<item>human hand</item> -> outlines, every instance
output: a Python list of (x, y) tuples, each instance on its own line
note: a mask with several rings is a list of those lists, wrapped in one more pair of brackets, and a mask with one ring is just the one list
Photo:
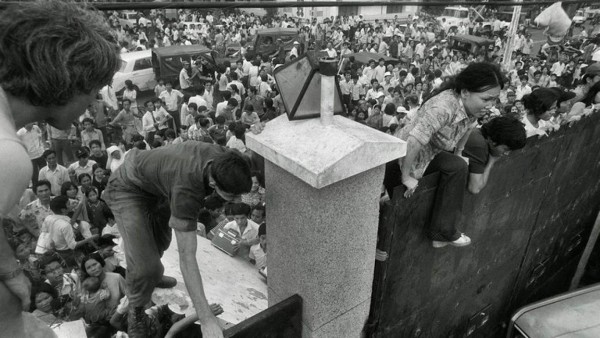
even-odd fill
[(385, 251), (381, 251), (383, 250), (376, 249), (376, 255), (375, 260), (378, 261), (386, 261), (388, 257), (388, 253)]
[(16, 296), (20, 299), (22, 307), (22, 311), (29, 311), (31, 299), (30, 300), (31, 284), (29, 280), (23, 273), (24, 272), (19, 272), (15, 277), (4, 281), (5, 286)]
[(408, 176), (402, 178), (402, 184), (406, 186), (407, 190), (404, 194), (404, 197), (407, 198), (411, 197), (412, 195), (415, 191), (418, 185), (418, 180), (410, 176)]
[(120, 314), (124, 314), (128, 312), (129, 301), (127, 296), (123, 296), (125, 297), (121, 298), (120, 303), (117, 305), (116, 312)]
[(223, 313), (224, 312), (222, 307), (220, 304), (216, 304), (210, 304), (209, 306), (213, 315), (217, 316)]
[(201, 319), (201, 323), (202, 337), (207, 338), (224, 338), (223, 333), (221, 328), (218, 323), (217, 319), (213, 316), (212, 318), (202, 321)]
[(250, 131), (254, 134), (260, 134), (264, 129), (266, 125), (266, 122), (260, 122), (255, 124), (254, 124), (250, 127)]

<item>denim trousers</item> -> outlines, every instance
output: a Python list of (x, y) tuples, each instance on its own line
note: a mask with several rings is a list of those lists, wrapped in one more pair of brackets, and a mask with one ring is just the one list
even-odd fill
[[(468, 167), (466, 161), (460, 157), (449, 152), (443, 151), (434, 157), (427, 167), (424, 176), (437, 172), (441, 173), (440, 175), (436, 190), (427, 233), (428, 237), (432, 240), (445, 241), (453, 241), (459, 238), (461, 234), (457, 229), (457, 225), (461, 218), (463, 204), (468, 178)], [(384, 185), (391, 199), (393, 197), (393, 191), (395, 187), (402, 184), (401, 179), (401, 172), (397, 160), (387, 163), (384, 181)]]
[[(168, 224), (170, 216), (170, 209), (166, 199), (152, 195), (142, 190), (133, 184), (122, 179), (117, 172), (109, 181), (106, 190), (106, 196), (107, 202), (114, 214), (119, 231), (123, 239), (125, 255), (127, 266), (126, 283), (128, 290), (127, 295), (131, 306), (139, 307), (147, 304), (155, 287), (162, 277), (164, 269), (160, 259), (170, 243), (172, 231)], [(130, 163), (124, 163), (125, 167)]]

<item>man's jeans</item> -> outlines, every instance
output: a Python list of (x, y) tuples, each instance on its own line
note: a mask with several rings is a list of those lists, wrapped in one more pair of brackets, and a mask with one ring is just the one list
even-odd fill
[[(456, 228), (461, 218), (462, 208), (468, 177), (468, 167), (466, 161), (459, 156), (443, 151), (434, 157), (427, 167), (424, 176), (437, 172), (441, 173), (440, 174), (431, 215), (429, 226), (427, 233), (430, 240), (445, 241), (453, 241), (459, 239), (461, 234)], [(397, 160), (386, 164), (386, 171), (384, 181), (384, 185), (391, 199), (393, 196), (393, 191), (395, 187), (401, 184), (401, 172)]]
[[(128, 297), (130, 305), (134, 307), (144, 306), (150, 299), (153, 291), (163, 274), (164, 268), (160, 260), (161, 256), (170, 244), (172, 231), (168, 224), (170, 216), (170, 209), (165, 200), (144, 192), (133, 184), (122, 179), (120, 169), (110, 178), (106, 190), (107, 203), (113, 212), (121, 235), (123, 239), (127, 268), (126, 281), (128, 289)], [(131, 165), (129, 160), (122, 165), (127, 166)]]
[(57, 162), (61, 165), (66, 167), (70, 165), (74, 160), (74, 156), (70, 140), (68, 139), (52, 139), (52, 148), (55, 152), (56, 150)]

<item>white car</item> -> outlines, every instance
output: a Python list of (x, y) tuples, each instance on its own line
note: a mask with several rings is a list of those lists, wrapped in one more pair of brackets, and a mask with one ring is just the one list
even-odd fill
[(138, 13), (134, 11), (123, 11), (125, 12), (120, 12), (118, 15), (120, 25), (124, 28), (127, 26), (132, 29), (133, 25), (137, 23), (137, 19)]
[(151, 50), (145, 50), (143, 51), (137, 51), (126, 53), (121, 53), (121, 67), (114, 75), (112, 84), (115, 91), (119, 92), (124, 89), (126, 80), (131, 80), (139, 89), (141, 91), (153, 90), (157, 82), (156, 82), (154, 70), (152, 66), (152, 54)]
[(579, 9), (581, 10), (578, 10), (572, 20), (574, 24), (579, 25), (581, 25), (584, 21), (585, 23), (586, 18), (583, 10)]

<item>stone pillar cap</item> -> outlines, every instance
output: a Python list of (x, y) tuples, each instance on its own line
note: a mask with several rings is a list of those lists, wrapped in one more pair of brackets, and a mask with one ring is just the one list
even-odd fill
[(246, 133), (246, 144), (250, 149), (299, 178), (308, 184), (319, 189), (404, 156), (406, 152), (406, 142), (390, 135), (353, 121), (341, 116), (334, 116), (332, 124), (324, 126), (319, 119), (312, 119), (289, 121), (288, 116), (284, 114), (267, 123), (263, 132), (257, 135), (250, 133)]

